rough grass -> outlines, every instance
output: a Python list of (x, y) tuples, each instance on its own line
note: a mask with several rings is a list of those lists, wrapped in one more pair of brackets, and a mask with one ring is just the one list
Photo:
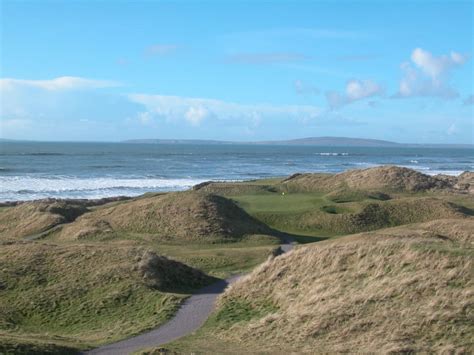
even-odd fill
[(377, 191), (354, 190), (352, 189), (338, 189), (325, 195), (325, 198), (330, 201), (337, 203), (356, 202), (360, 202), (366, 200), (374, 200), (385, 201), (391, 199), (391, 197), (389, 194)]
[(72, 221), (82, 214), (88, 211), (84, 205), (62, 201), (46, 200), (30, 202), (23, 203), (13, 207), (7, 207), (0, 210), (0, 239), (19, 238), (43, 232), (58, 224)]
[(352, 196), (351, 200), (358, 200), (354, 202), (333, 202), (334, 195), (330, 196), (321, 192), (311, 193), (296, 193), (232, 196), (234, 200), (251, 215), (274, 229), (297, 235), (324, 237), (347, 234), (412, 223), (452, 217), (464, 217), (472, 214), (473, 210), (455, 203), (461, 203), (465, 205), (468, 202), (459, 197), (454, 198), (452, 203), (449, 198), (434, 198), (429, 195), (420, 197), (404, 194), (398, 194), (396, 199), (383, 200), (384, 193), (380, 192), (376, 193), (377, 199), (373, 198), (373, 194), (363, 194), (356, 190), (352, 192), (345, 190), (344, 197)]
[(49, 343), (75, 348), (113, 341), (156, 326), (168, 319), (188, 294), (216, 280), (199, 271), (157, 255), (146, 248), (134, 247), (126, 245), (60, 245), (31, 242), (4, 243), (0, 249), (0, 338), (4, 348), (9, 343), (18, 346), (28, 346), (18, 340), (24, 335), (28, 339), (37, 337), (44, 345)]
[(472, 193), (474, 185), (472, 173), (467, 172), (459, 177), (435, 176), (429, 176), (408, 168), (393, 166), (382, 166), (373, 168), (352, 170), (333, 175), (327, 174), (295, 174), (294, 176), (282, 181), (278, 186), (280, 190), (291, 192), (305, 192), (324, 191), (331, 192), (339, 189), (364, 190), (372, 191), (377, 190), (400, 192), (414, 192), (434, 190), (454, 191), (465, 193)]
[(80, 354), (77, 348), (72, 346), (71, 343), (61, 337), (55, 336), (47, 339), (43, 336), (38, 337), (36, 334), (23, 334), (19, 336), (18, 335), (6, 334), (0, 333), (0, 354), (13, 355), (23, 354), (27, 355), (32, 354)]
[(216, 312), (197, 334), (170, 344), (166, 348), (182, 353), (200, 353), (237, 352), (266, 353), (310, 352), (354, 352), (373, 353), (424, 352), (471, 353), (474, 349), (474, 270), (473, 265), (474, 219), (444, 220), (383, 230), (346, 237), (302, 247), (290, 253), (270, 260), (236, 283), (220, 298)]
[(382, 202), (371, 202), (360, 205), (358, 211), (354, 212), (348, 212), (334, 206), (334, 210), (328, 211), (328, 207), (320, 211), (311, 211), (292, 218), (292, 222), (304, 229), (329, 231), (333, 233), (341, 234), (354, 233), (407, 224), (411, 223), (422, 222), (443, 218), (460, 218), (464, 217), (472, 212), (459, 206), (439, 199), (431, 198), (404, 198), (406, 199), (393, 200)]
[(71, 240), (110, 239), (126, 237), (132, 233), (139, 234), (146, 234), (158, 241), (183, 243), (184, 242), (235, 242), (249, 235), (258, 234), (271, 234), (272, 232), (268, 227), (251, 217), (231, 201), (223, 197), (199, 192), (188, 191), (148, 197), (122, 203), (116, 206), (101, 208), (82, 216), (62, 230), (56, 237), (60, 240)]
[(223, 196), (227, 196), (256, 194), (261, 194), (274, 192), (278, 191), (276, 187), (271, 185), (267, 185), (257, 182), (227, 183), (211, 182), (207, 182), (194, 186), (192, 190), (215, 194)]
[[(438, 221), (383, 230), (323, 243), (306, 252), (296, 252), (297, 257), (284, 256), (264, 265), (245, 283), (223, 299), (219, 310), (196, 336), (176, 343), (172, 349), (187, 352), (221, 353), (310, 351), (315, 348), (328, 352), (341, 351), (443, 351), (471, 349), (466, 341), (467, 328), (459, 310), (473, 311), (466, 299), (472, 299), (463, 269), (472, 258), (472, 218), (474, 201), (468, 193), (473, 185), (469, 173), (457, 178), (439, 177), (434, 180), (402, 169), (378, 168), (335, 175), (301, 174), (285, 179), (205, 185), (192, 192), (148, 194), (132, 199), (98, 206), (70, 201), (28, 203), (0, 209), (0, 316), (0, 352), (27, 353), (40, 351), (59, 353), (115, 340), (159, 324), (172, 314), (185, 296), (211, 279), (191, 269), (159, 256), (163, 255), (217, 277), (248, 271), (268, 258), (285, 231), (301, 242), (313, 242), (331, 236), (448, 217), (461, 218), (457, 221)], [(36, 234), (62, 223), (70, 223), (54, 231), (42, 242), (20, 242), (18, 238)], [(435, 276), (432, 281), (427, 269), (432, 263)], [(406, 322), (395, 323), (396, 315), (406, 317)], [(393, 336), (382, 345), (384, 331)], [(446, 275), (452, 268), (456, 276), (448, 280)], [(394, 293), (397, 281), (403, 291)], [(209, 342), (216, 332), (219, 341)], [(459, 300), (459, 306), (445, 300)], [(446, 290), (438, 287), (445, 280)], [(292, 263), (282, 264), (286, 257)], [(241, 335), (249, 341), (238, 341)], [(368, 301), (361, 301), (366, 292)], [(413, 285), (404, 279), (415, 280)]]
[(260, 240), (237, 242), (239, 243), (213, 244), (168, 245), (161, 243), (155, 247), (159, 254), (164, 255), (198, 269), (208, 274), (216, 277), (225, 278), (231, 275), (248, 272), (257, 265), (265, 261), (280, 242), (277, 238), (269, 239), (265, 237)]

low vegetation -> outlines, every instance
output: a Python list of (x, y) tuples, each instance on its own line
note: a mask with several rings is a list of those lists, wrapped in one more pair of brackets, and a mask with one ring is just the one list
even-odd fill
[(75, 203), (68, 203), (64, 201), (46, 200), (36, 202), (26, 202), (10, 208), (5, 208), (0, 211), (0, 239), (15, 238), (19, 238), (43, 232), (53, 227), (62, 223), (71, 222), (79, 216), (88, 211), (84, 205)]
[(221, 242), (233, 242), (241, 240), (250, 235), (272, 234), (272, 232), (267, 226), (248, 215), (231, 201), (221, 196), (199, 192), (187, 191), (141, 198), (133, 201), (99, 209), (80, 217), (74, 222), (62, 229), (58, 236), (59, 240), (90, 240), (94, 239), (107, 240), (117, 238), (126, 238), (133, 234), (145, 234), (159, 241), (180, 244), (184, 242), (200, 243)]
[[(0, 352), (8, 350), (7, 344), (12, 348), (19, 336), (28, 335), (34, 339), (39, 338), (43, 344), (54, 343), (73, 348), (94, 345), (119, 339), (159, 325), (170, 317), (187, 295), (216, 280), (200, 271), (158, 255), (146, 248), (132, 247), (125, 245), (61, 245), (32, 242), (14, 242), (0, 245), (0, 345)], [(17, 344), (20, 348), (26, 344)]]
[[(76, 200), (49, 200), (3, 205), (0, 210), (0, 353), (66, 353), (124, 338), (161, 324), (172, 315), (187, 296), (215, 279), (256, 270), (233, 287), (221, 298), (218, 310), (197, 334), (165, 347), (178, 352), (219, 353), (311, 351), (316, 348), (324, 352), (361, 352), (471, 351), (473, 342), (472, 275), (474, 215), (474, 174), (467, 172), (458, 177), (439, 176), (431, 177), (405, 168), (382, 167), (337, 174), (298, 174), (285, 178), (233, 183), (204, 183), (187, 192), (151, 193), (132, 199)], [(322, 241), (280, 257), (272, 257), (282, 239), (305, 243)]]
[[(387, 352), (426, 352), (469, 353), (473, 351), (474, 317), (474, 305), (473, 301), (474, 277), (473, 259), (474, 219), (462, 220), (454, 219), (423, 223), (350, 236), (299, 248), (293, 252), (268, 261), (228, 289), (220, 299), (217, 310), (197, 334), (178, 341), (165, 347), (179, 353), (214, 353), (230, 349), (225, 352), (312, 352), (315, 348), (320, 352)], [(211, 333), (214, 341), (208, 342)]]
[(357, 170), (352, 170), (335, 175), (325, 174), (297, 174), (285, 180), (279, 185), (280, 189), (290, 192), (333, 191), (340, 189), (344, 189), (374, 191), (378, 190), (398, 192), (409, 192), (438, 191), (442, 190), (463, 193), (469, 193), (473, 191), (474, 183), (473, 173), (467, 172), (459, 177), (439, 176), (431, 176), (406, 168), (394, 166), (384, 166), (380, 167)]

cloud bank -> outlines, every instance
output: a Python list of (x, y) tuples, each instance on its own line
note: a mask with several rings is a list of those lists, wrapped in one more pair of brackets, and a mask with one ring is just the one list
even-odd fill
[(198, 126), (207, 121), (222, 122), (257, 127), (262, 120), (272, 120), (276, 122), (281, 119), (292, 119), (303, 122), (311, 121), (318, 118), (323, 110), (315, 106), (307, 105), (282, 105), (260, 104), (249, 105), (204, 98), (193, 98), (174, 96), (139, 94), (132, 94), (127, 96), (133, 102), (143, 105), (149, 114), (153, 116), (156, 120), (168, 122), (186, 122), (194, 126)]
[(36, 88), (51, 91), (78, 90), (85, 89), (92, 89), (112, 87), (120, 86), (120, 83), (113, 81), (89, 79), (80, 77), (66, 76), (60, 77), (48, 80), (29, 80), (6, 78), (0, 80), (0, 90), (2, 91), (19, 89), (24, 88)]

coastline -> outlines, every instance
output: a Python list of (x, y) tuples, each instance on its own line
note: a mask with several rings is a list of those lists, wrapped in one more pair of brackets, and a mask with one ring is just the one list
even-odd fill
[[(255, 179), (239, 180), (231, 179), (227, 180), (223, 179), (210, 180), (196, 179), (194, 181), (195, 183), (177, 187), (169, 187), (153, 190), (152, 189), (143, 193), (122, 194), (110, 195), (97, 193), (96, 196), (90, 198), (78, 196), (79, 197), (72, 197), (66, 192), (64, 197), (56, 195), (45, 195), (39, 198), (21, 199), (0, 199), (0, 207), (11, 207), (26, 202), (49, 201), (59, 201), (79, 203), (88, 206), (97, 206), (111, 202), (126, 200), (140, 197), (147, 194), (153, 194), (175, 192), (191, 190), (198, 186), (213, 183), (250, 183), (255, 181), (272, 179), (271, 180), (285, 179), (289, 176), (300, 174), (319, 174), (324, 175), (329, 174), (326, 172), (294, 172), (284, 176), (269, 176)], [(456, 171), (428, 171), (424, 169), (416, 169), (402, 165), (376, 165), (369, 168), (348, 169), (337, 173), (328, 173), (333, 175), (342, 174), (354, 170), (366, 170), (374, 167), (393, 166), (410, 169), (431, 177), (440, 179), (449, 180), (456, 179), (465, 173), (469, 174), (474, 172), (474, 170)], [(148, 179), (138, 179), (137, 180), (145, 181)], [(0, 189), (1, 196), (2, 189)]]

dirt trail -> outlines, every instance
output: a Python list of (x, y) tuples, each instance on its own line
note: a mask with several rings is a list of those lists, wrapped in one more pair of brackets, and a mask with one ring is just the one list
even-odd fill
[[(201, 327), (207, 319), (213, 310), (215, 302), (219, 294), (223, 293), (226, 287), (239, 279), (242, 275), (236, 275), (225, 280), (221, 280), (211, 285), (207, 286), (186, 300), (173, 318), (163, 325), (155, 329), (131, 338), (97, 348), (87, 352), (86, 354), (129, 354), (142, 349), (159, 346), (187, 335), (195, 331)], [(292, 241), (287, 239), (280, 245), (282, 252), (287, 252), (291, 250), (293, 246)]]

